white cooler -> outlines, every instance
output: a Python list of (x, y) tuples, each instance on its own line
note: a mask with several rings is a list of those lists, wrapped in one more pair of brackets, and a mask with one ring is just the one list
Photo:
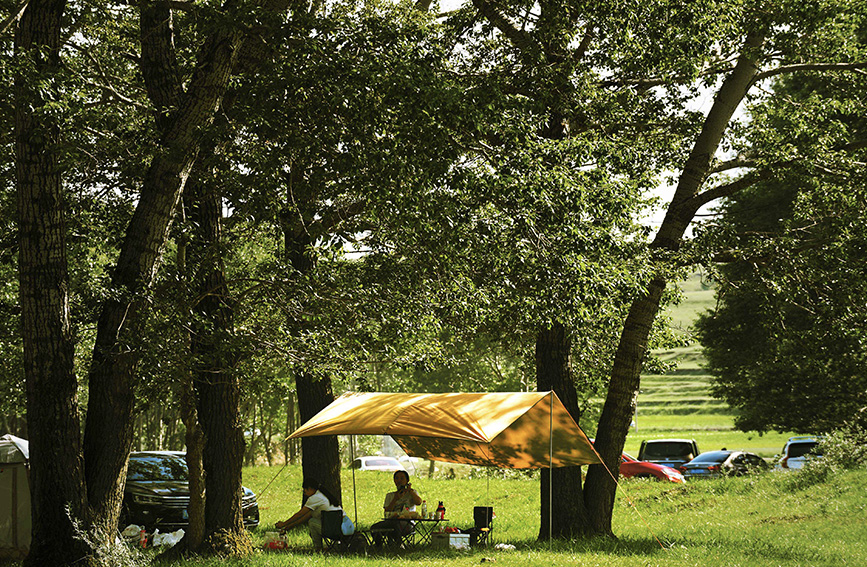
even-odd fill
[(455, 549), (469, 549), (469, 534), (451, 533), (432, 533), (431, 546), (434, 549), (446, 549), (450, 548)]

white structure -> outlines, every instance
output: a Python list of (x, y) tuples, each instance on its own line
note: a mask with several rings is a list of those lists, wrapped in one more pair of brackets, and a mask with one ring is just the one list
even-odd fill
[(31, 505), (29, 475), (29, 443), (25, 440), (8, 434), (0, 437), (0, 558), (23, 558), (28, 554), (31, 540)]

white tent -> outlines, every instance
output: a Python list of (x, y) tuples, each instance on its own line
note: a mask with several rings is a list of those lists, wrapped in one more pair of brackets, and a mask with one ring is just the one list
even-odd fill
[(31, 506), (29, 476), (29, 443), (25, 440), (8, 434), (0, 437), (0, 558), (23, 558), (28, 554), (31, 540)]

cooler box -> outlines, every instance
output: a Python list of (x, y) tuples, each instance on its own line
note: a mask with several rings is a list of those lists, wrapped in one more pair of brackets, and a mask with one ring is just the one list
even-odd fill
[(431, 547), (435, 549), (446, 549), (450, 548), (455, 549), (469, 549), (469, 534), (451, 533), (432, 533)]

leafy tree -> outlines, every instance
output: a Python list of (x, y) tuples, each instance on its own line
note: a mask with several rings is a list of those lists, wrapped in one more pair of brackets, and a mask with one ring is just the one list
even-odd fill
[[(620, 335), (610, 368), (606, 398), (600, 417), (595, 443), (609, 470), (616, 470), (635, 405), (641, 371), (667, 282), (696, 257), (682, 247), (685, 231), (700, 207), (778, 173), (783, 156), (778, 145), (764, 144), (762, 160), (722, 160), (722, 152), (743, 137), (744, 127), (731, 127), (736, 109), (773, 77), (794, 73), (822, 73), (821, 80), (864, 67), (860, 28), (864, 14), (861, 6), (823, 3), (804, 8), (783, 2), (750, 6), (734, 3), (634, 4), (625, 9), (622, 3), (583, 5), (547, 1), (537, 5), (477, 0), (460, 15), (467, 29), (480, 29), (482, 52), (503, 65), (475, 65), (499, 80), (500, 92), (520, 92), (534, 109), (541, 138), (589, 140), (588, 147), (608, 159), (590, 161), (609, 180), (631, 179), (640, 188), (642, 177), (673, 170), (677, 188), (662, 225), (650, 243), (651, 270), (636, 270), (636, 285), (624, 288), (631, 305), (625, 317), (612, 316)], [(616, 483), (602, 466), (590, 466), (584, 490), (556, 500), (567, 503), (571, 511), (556, 511), (561, 536), (571, 533), (610, 533)], [(552, 358), (554, 389), (565, 399), (572, 400), (567, 361), (562, 353), (560, 363)], [(569, 337), (569, 321), (549, 316), (550, 344), (564, 345), (562, 337)], [(703, 89), (715, 92), (708, 114), (691, 112), (688, 100)], [(736, 167), (749, 167), (748, 172), (730, 179), (724, 176)], [(857, 147), (849, 145), (840, 159), (851, 160)], [(820, 151), (804, 158), (811, 159), (832, 149), (820, 144)], [(486, 24), (472, 28), (475, 16), (485, 17)], [(569, 352), (561, 346), (551, 354)]]
[(720, 208), (720, 220), (707, 228), (707, 237), (719, 239), (727, 251), (719, 268), (718, 306), (699, 319), (698, 327), (714, 380), (714, 393), (738, 410), (736, 425), (743, 430), (769, 431), (826, 432), (841, 426), (867, 406), (867, 389), (863, 326), (856, 323), (867, 316), (867, 285), (864, 278), (863, 248), (867, 237), (867, 219), (862, 206), (865, 196), (863, 168), (845, 159), (844, 147), (866, 136), (862, 97), (864, 78), (857, 74), (816, 85), (815, 79), (779, 82), (775, 89), (784, 96), (754, 110), (753, 138), (772, 138), (789, 146), (792, 153), (817, 154), (815, 160), (792, 163), (785, 174), (733, 196)]
[[(122, 496), (123, 474), (131, 440), (135, 376), (139, 355), (134, 346), (144, 326), (148, 289), (152, 282), (175, 207), (204, 133), (226, 88), (245, 33), (227, 14), (243, 19), (244, 9), (230, 3), (221, 9), (200, 11), (198, 35), (178, 51), (200, 51), (187, 75), (177, 64), (175, 44), (166, 40), (172, 34), (168, 7), (142, 5), (140, 69), (157, 115), (147, 165), (130, 178), (138, 182), (137, 202), (111, 276), (111, 291), (101, 298), (93, 358), (89, 374), (88, 410), (82, 457), (73, 365), (73, 340), (69, 324), (65, 210), (61, 179), (65, 172), (73, 170), (70, 152), (59, 151), (59, 118), (77, 115), (69, 110), (87, 108), (101, 93), (109, 99), (121, 99), (134, 109), (139, 101), (125, 96), (112, 84), (118, 69), (125, 72), (119, 82), (132, 74), (122, 58), (96, 59), (89, 47), (88, 22), (110, 20), (125, 9), (111, 6), (94, 9), (73, 4), (39, 3), (29, 3), (9, 21), (17, 23), (16, 48), (23, 64), (16, 69), (16, 129), (21, 252), (19, 259), (24, 320), (25, 373), (28, 377), (28, 414), (33, 455), (35, 516), (34, 543), (29, 561), (45, 565), (76, 561), (113, 542)], [(80, 60), (91, 64), (82, 86), (93, 86), (85, 80), (95, 76), (100, 89), (75, 89), (77, 65), (70, 65), (63, 81), (58, 79), (62, 15), (79, 25), (82, 32), (68, 36), (69, 51), (79, 48)], [(101, 132), (91, 126), (72, 130), (69, 139), (87, 147)], [(123, 34), (128, 19), (121, 18), (113, 46), (130, 37)], [(58, 541), (58, 526), (64, 526), (63, 541)], [(38, 413), (60, 410), (55, 418)], [(99, 179), (87, 178), (81, 181), (99, 184)], [(136, 146), (125, 143), (121, 148), (128, 151)], [(92, 537), (86, 539), (83, 530), (90, 529)], [(52, 484), (37, 480), (52, 477)], [(49, 231), (31, 228), (49, 226)]]

